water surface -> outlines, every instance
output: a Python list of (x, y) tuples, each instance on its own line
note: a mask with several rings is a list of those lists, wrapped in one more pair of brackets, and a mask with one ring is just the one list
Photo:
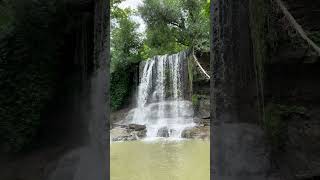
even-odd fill
[(209, 141), (199, 140), (169, 141), (161, 140), (157, 140), (153, 141), (143, 141), (119, 142), (111, 143), (111, 180), (210, 180), (210, 160)]

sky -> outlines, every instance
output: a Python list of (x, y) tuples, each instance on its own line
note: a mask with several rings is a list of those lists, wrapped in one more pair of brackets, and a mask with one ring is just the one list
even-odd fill
[[(136, 10), (137, 10), (138, 6), (139, 6), (143, 4), (142, 0), (126, 0), (119, 4), (119, 7), (122, 8), (130, 8)], [(143, 33), (145, 31), (146, 27), (146, 25), (142, 18), (138, 16), (131, 16), (132, 20), (139, 24), (139, 27), (137, 31), (141, 33)]]

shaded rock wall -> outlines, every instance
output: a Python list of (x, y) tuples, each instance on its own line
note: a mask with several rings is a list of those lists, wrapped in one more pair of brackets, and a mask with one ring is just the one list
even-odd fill
[(249, 121), (255, 117), (247, 117), (246, 114), (250, 114), (252, 108), (255, 109), (255, 105), (253, 103), (255, 96), (255, 81), (251, 48), (248, 13), (248, 1), (240, 1), (233, 0), (229, 1), (213, 1), (211, 9), (213, 13), (211, 17), (212, 26), (211, 28), (212, 34), (211, 61), (212, 74), (211, 83), (211, 97), (213, 121), (226, 122), (240, 122)]
[[(320, 104), (319, 89), (320, 91), (319, 57), (312, 55), (311, 49), (306, 48), (304, 41), (295, 36), (291, 42), (300, 42), (296, 44), (287, 42), (283, 43), (279, 42), (277, 46), (280, 50), (272, 54), (270, 60), (264, 66), (265, 77), (264, 80), (264, 92), (265, 106), (279, 105), (285, 107), (286, 111), (291, 111), (278, 119), (284, 124), (281, 130), (281, 148), (277, 149), (271, 145), (273, 152), (271, 158), (275, 165), (277, 171), (279, 171), (283, 179), (305, 179), (318, 177), (320, 173), (320, 153), (319, 155), (320, 146), (319, 142), (320, 138), (319, 131)], [(289, 4), (288, 9), (291, 10), (293, 15), (297, 17), (297, 22), (303, 22), (300, 20), (305, 19), (305, 22), (300, 24), (310, 33), (309, 29), (316, 30), (317, 24), (313, 25), (311, 16), (313, 7), (309, 7), (308, 3), (300, 4)], [(283, 36), (290, 37), (290, 28), (288, 31), (278, 28), (277, 32)], [(297, 107), (304, 110), (298, 113), (290, 109)], [(265, 113), (270, 114), (268, 108)], [(267, 123), (271, 119), (266, 119)]]
[[(252, 16), (262, 18), (262, 24), (257, 26), (252, 26), (252, 32), (260, 28), (260, 37), (253, 33), (252, 38), (261, 46), (253, 48), (264, 49), (265, 52), (259, 51), (254, 51), (255, 57), (260, 57), (260, 61), (262, 69), (262, 81), (263, 87), (261, 92), (264, 99), (264, 119), (263, 126), (267, 132), (266, 139), (271, 151), (270, 161), (272, 161), (273, 167), (273, 171), (277, 172), (282, 179), (305, 179), (318, 177), (320, 168), (319, 163), (320, 158), (319, 154), (320, 144), (315, 142), (319, 140), (319, 83), (319, 58), (314, 51), (297, 32), (274, 1), (266, 2), (261, 7), (263, 11), (252, 11)], [(313, 9), (319, 9), (319, 2), (311, 1), (289, 0), (283, 0), (284, 4), (295, 19), (301, 26), (305, 30), (307, 35), (317, 43), (317, 39), (313, 35), (319, 33), (319, 23), (314, 22), (319, 16), (319, 12)], [(257, 24), (257, 18), (252, 18), (253, 24)]]
[(264, 143), (264, 132), (258, 125), (259, 121), (256, 100), (256, 78), (254, 74), (254, 63), (251, 48), (252, 46), (250, 37), (249, 20), (249, 2), (238, 0), (214, 0), (211, 4), (211, 38), (212, 42), (211, 51), (211, 132), (211, 179), (220, 180), (253, 180), (268, 179), (268, 173), (270, 166), (267, 148)]

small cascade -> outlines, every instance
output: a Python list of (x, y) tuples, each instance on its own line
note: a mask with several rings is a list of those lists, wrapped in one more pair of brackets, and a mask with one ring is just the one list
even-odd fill
[(138, 89), (137, 100), (137, 104), (136, 108), (132, 110), (132, 114), (127, 117), (129, 122), (137, 124), (145, 124), (147, 128), (147, 137), (170, 137), (179, 138), (181, 137), (181, 133), (185, 128), (194, 126), (193, 119), (193, 110), (192, 103), (184, 98), (185, 96), (185, 87), (187, 87), (184, 74), (187, 70), (185, 68), (184, 63), (186, 63), (187, 53), (185, 52), (181, 52), (176, 54), (170, 55), (156, 56), (146, 61)]

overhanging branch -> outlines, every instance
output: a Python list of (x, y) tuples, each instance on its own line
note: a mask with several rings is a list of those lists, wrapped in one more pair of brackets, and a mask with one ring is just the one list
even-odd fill
[(201, 65), (198, 60), (194, 53), (194, 49), (192, 52), (193, 58), (195, 62), (201, 71), (206, 77), (208, 79), (210, 79), (210, 76), (208, 74)]
[(300, 24), (298, 24), (294, 17), (291, 14), (285, 6), (284, 3), (280, 0), (275, 0), (283, 12), (286, 18), (287, 18), (294, 28), (300, 35), (303, 39), (307, 41), (307, 42), (318, 54), (319, 57), (320, 55), (320, 49), (307, 35)]

